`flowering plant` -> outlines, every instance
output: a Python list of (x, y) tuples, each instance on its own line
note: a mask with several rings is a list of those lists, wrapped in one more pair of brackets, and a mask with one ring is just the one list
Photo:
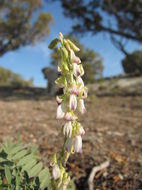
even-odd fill
[(68, 39), (65, 39), (61, 33), (59, 33), (59, 39), (55, 39), (50, 43), (49, 48), (51, 49), (55, 48), (59, 43), (58, 52), (60, 55), (61, 59), (58, 63), (58, 71), (60, 75), (55, 82), (58, 87), (63, 88), (63, 93), (61, 96), (57, 96), (56, 98), (58, 106), (57, 109), (57, 113), (56, 118), (64, 120), (64, 124), (61, 130), (64, 139), (63, 146), (61, 151), (60, 156), (54, 155), (52, 161), (52, 174), (53, 178), (52, 183), (53, 189), (61, 189), (65, 190), (67, 187), (70, 180), (70, 176), (66, 171), (66, 164), (70, 155), (74, 153), (82, 153), (82, 137), (85, 133), (83, 126), (79, 123), (78, 118), (78, 112), (83, 114), (87, 111), (84, 104), (84, 100), (87, 96), (87, 90), (81, 77), (84, 75), (84, 70), (80, 58), (75, 55), (75, 53), (81, 50), (72, 42)]

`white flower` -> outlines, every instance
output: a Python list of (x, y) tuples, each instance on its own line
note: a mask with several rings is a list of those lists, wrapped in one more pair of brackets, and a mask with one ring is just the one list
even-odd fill
[(76, 77), (84, 75), (84, 70), (82, 66), (83, 65), (79, 65), (75, 63), (73, 63), (73, 73), (75, 77), (76, 75)]
[(68, 138), (66, 143), (65, 146), (66, 150), (69, 152), (71, 152), (72, 147), (73, 143), (74, 138), (73, 140), (73, 138)]
[(69, 122), (68, 122), (64, 125), (63, 132), (64, 136), (66, 136), (70, 138), (71, 138), (72, 134), (72, 125), (70, 120)]
[(81, 63), (81, 62), (80, 58), (76, 56), (73, 50), (71, 48), (70, 52), (70, 56), (72, 64), (73, 63), (77, 63), (77, 64)]
[(81, 87), (78, 88), (82, 89), (84, 87), (84, 83), (81, 77), (79, 76), (78, 75), (76, 82), (77, 80), (77, 84)]
[(82, 151), (82, 137), (79, 135), (78, 134), (75, 138), (74, 143), (74, 151), (78, 153), (81, 153)]
[(87, 111), (86, 110), (84, 103), (84, 100), (83, 99), (79, 99), (78, 103), (78, 107), (79, 111), (83, 114)]
[(81, 126), (79, 130), (79, 135), (83, 136), (84, 134), (85, 136), (85, 131), (83, 127)]
[(69, 103), (69, 108), (72, 110), (76, 110), (77, 106), (77, 99), (75, 94), (71, 94), (70, 96)]
[(65, 112), (63, 110), (63, 105), (61, 103), (57, 108), (57, 112), (56, 117), (57, 119), (61, 119), (64, 118)]
[(79, 77), (81, 73), (79, 65), (78, 65), (75, 63), (73, 63), (73, 72), (74, 76), (78, 77), (78, 75)]
[(61, 174), (59, 166), (56, 164), (53, 166), (52, 173), (53, 177), (56, 181), (60, 176)]

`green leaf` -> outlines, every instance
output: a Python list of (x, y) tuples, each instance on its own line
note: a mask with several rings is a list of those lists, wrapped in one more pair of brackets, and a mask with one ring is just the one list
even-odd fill
[(9, 150), (9, 155), (14, 155), (15, 154), (24, 148), (23, 146), (19, 145), (17, 146), (16, 146), (12, 149), (11, 150), (10, 152)]
[(28, 161), (26, 165), (24, 165), (24, 167), (22, 169), (23, 172), (24, 170), (28, 172), (29, 173), (31, 169), (37, 162), (35, 159), (30, 160), (29, 163)]
[(0, 163), (8, 161), (5, 159), (0, 157)]
[(5, 175), (9, 185), (10, 184), (11, 184), (12, 177), (11, 172), (8, 166), (6, 164), (4, 168), (5, 172)]
[(67, 188), (67, 190), (76, 190), (74, 182), (71, 180), (68, 185)]
[(38, 175), (38, 174), (41, 170), (43, 166), (43, 165), (40, 161), (38, 164), (33, 167), (30, 171), (29, 173), (28, 171), (28, 174), (30, 178), (35, 176)]
[(54, 38), (56, 39), (52, 40), (48, 47), (48, 48), (52, 49), (55, 48), (59, 41), (59, 39), (58, 38)]
[(17, 160), (21, 158), (27, 154), (28, 152), (28, 151), (24, 149), (25, 150), (23, 150), (19, 152), (15, 155), (14, 156), (12, 159), (15, 160)]
[(30, 155), (27, 155), (21, 159), (19, 161), (17, 164), (17, 166), (21, 166), (25, 165), (31, 161), (31, 159), (34, 159), (36, 157), (32, 154), (28, 154)]
[(39, 174), (39, 178), (41, 186), (40, 184), (40, 186), (41, 190), (42, 190), (49, 186), (50, 182), (50, 173), (48, 168), (43, 169)]

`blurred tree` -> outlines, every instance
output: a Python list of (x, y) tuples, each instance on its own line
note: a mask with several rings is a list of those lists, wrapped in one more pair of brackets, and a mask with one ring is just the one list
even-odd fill
[(125, 73), (130, 74), (138, 74), (142, 75), (142, 51), (136, 51), (132, 52), (133, 53), (127, 55), (122, 61), (122, 65)]
[[(87, 85), (87, 83), (92, 83), (96, 80), (94, 79), (98, 79), (102, 78), (103, 67), (102, 63), (102, 59), (99, 54), (88, 48), (84, 48), (86, 47), (82, 44), (80, 42), (78, 39), (71, 35), (67, 35), (69, 36), (65, 36), (65, 38), (68, 38), (77, 45), (80, 49), (80, 50), (77, 54), (77, 56), (79, 56), (83, 64), (83, 65), (85, 72), (84, 77), (83, 75), (83, 79)], [(57, 64), (60, 58), (58, 54), (57, 55), (57, 50), (54, 50), (52, 54), (51, 52), (51, 65), (56, 68), (55, 69), (56, 71)]]
[[(61, 0), (62, 6), (64, 9), (64, 14), (69, 17), (75, 20), (75, 25), (73, 25), (73, 32), (84, 34), (87, 32), (92, 32), (90, 33), (95, 34), (101, 32), (105, 32), (110, 34), (112, 41), (116, 47), (120, 49), (123, 53), (127, 53), (126, 52), (124, 48), (126, 41), (121, 39), (133, 40), (142, 43), (142, 1), (140, 0), (86, 0)], [(54, 1), (59, 1), (57, 0), (51, 0)]]
[(49, 25), (52, 21), (52, 17), (49, 13), (41, 12), (38, 15), (37, 12), (42, 6), (42, 0), (0, 0), (0, 56), (1, 56), (7, 52), (18, 48), (21, 46), (27, 45), (35, 42), (48, 35), (50, 30), (49, 29)]
[(2, 67), (0, 67), (0, 86), (5, 86), (20, 87), (29, 87), (33, 86), (33, 81), (32, 79), (28, 80), (24, 80), (20, 75), (13, 72), (9, 70)]

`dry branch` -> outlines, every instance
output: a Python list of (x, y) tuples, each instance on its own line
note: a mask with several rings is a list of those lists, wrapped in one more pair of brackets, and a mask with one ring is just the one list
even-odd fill
[(94, 179), (94, 178), (97, 172), (106, 168), (110, 165), (110, 162), (108, 161), (106, 161), (104, 162), (98, 166), (93, 167), (92, 171), (91, 172), (88, 180), (89, 190), (94, 190), (94, 181), (93, 183)]

